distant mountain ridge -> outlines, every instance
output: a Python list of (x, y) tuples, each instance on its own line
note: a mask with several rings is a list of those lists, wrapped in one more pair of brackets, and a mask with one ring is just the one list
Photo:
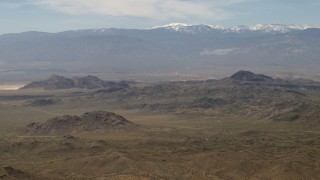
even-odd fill
[(21, 89), (38, 88), (42, 88), (48, 90), (68, 89), (75, 88), (87, 89), (106, 88), (116, 88), (114, 87), (121, 88), (126, 88), (130, 86), (127, 83), (123, 81), (119, 82), (109, 81), (104, 81), (94, 76), (89, 75), (84, 77), (74, 77), (70, 79), (63, 76), (53, 75), (46, 80), (42, 81), (32, 82), (21, 88)]
[[(220, 25), (197, 24), (174, 23), (171, 23), (166, 25), (160, 26), (155, 26), (150, 28), (142, 29), (122, 29), (123, 30), (141, 30), (145, 31), (160, 30), (166, 30), (176, 32), (188, 33), (193, 34), (201, 33), (216, 32), (234, 33), (249, 32), (255, 32), (276, 33), (285, 33), (294, 31), (298, 31), (315, 28), (316, 29), (320, 29), (320, 26), (314, 26), (306, 24), (302, 25), (294, 24), (258, 24), (250, 26), (242, 25), (238, 25), (227, 27)], [(79, 30), (65, 31), (66, 32), (85, 32), (106, 33), (111, 33), (115, 31), (120, 29), (114, 28), (101, 28), (99, 29), (83, 29)]]
[[(26, 78), (25, 82), (37, 78), (54, 74), (63, 74), (69, 76), (73, 74), (84, 73), (88, 74), (95, 73), (113, 75), (118, 79), (124, 79), (128, 77), (136, 79), (142, 76), (149, 78), (150, 75), (154, 76), (168, 72), (164, 75), (166, 79), (180, 79), (185, 73), (190, 77), (225, 77), (236, 68), (261, 69), (261, 72), (268, 72), (275, 74), (284, 72), (299, 73), (302, 66), (308, 70), (302, 72), (308, 74), (319, 74), (320, 40), (320, 29), (305, 25), (256, 25), (251, 27), (243, 26), (237, 26), (226, 28), (222, 26), (177, 24), (169, 25), (147, 29), (118, 29), (114, 28), (74, 30), (56, 33), (30, 32), (0, 35), (0, 82), (10, 78), (21, 79), (21, 77)], [(43, 69), (47, 69), (51, 67), (49, 71), (39, 72)], [(7, 74), (7, 69), (14, 70)], [(177, 75), (176, 72), (185, 72)], [(195, 71), (192, 69), (200, 69)]]

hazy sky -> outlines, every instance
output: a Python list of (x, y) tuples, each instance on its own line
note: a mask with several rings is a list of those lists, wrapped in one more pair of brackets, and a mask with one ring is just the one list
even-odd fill
[(194, 24), (217, 24), (226, 26), (239, 25), (267, 24), (271, 23), (276, 24), (307, 24), (320, 26), (320, 0), (0, 0), (0, 34), (13, 32), (32, 31), (30, 30), (53, 32), (75, 29), (100, 28), (116, 27), (119, 28), (146, 28), (158, 25), (162, 25), (174, 22), (180, 22)]

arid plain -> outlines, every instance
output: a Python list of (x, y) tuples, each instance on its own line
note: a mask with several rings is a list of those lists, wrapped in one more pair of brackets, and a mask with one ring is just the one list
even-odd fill
[(0, 179), (289, 179), (319, 179), (320, 165), (320, 83), (309, 81), (287, 81), (245, 71), (241, 71), (223, 80), (181, 81), (150, 83), (134, 82), (109, 83), (110, 87), (60, 89), (60, 83), (69, 81), (51, 81), (49, 88), (36, 88), (40, 83), (33, 84), (31, 88), (27, 88), (14, 91), (2, 90), (0, 98)]

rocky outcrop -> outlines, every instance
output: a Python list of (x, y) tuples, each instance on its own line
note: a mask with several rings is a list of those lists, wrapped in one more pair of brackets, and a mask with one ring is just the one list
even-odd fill
[(0, 179), (31, 179), (31, 176), (27, 173), (20, 170), (14, 168), (10, 166), (5, 166), (0, 168)]

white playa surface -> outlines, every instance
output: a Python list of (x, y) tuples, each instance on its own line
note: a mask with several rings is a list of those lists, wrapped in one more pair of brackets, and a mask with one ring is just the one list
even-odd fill
[(24, 86), (24, 84), (0, 84), (0, 90), (18, 90), (20, 88)]

